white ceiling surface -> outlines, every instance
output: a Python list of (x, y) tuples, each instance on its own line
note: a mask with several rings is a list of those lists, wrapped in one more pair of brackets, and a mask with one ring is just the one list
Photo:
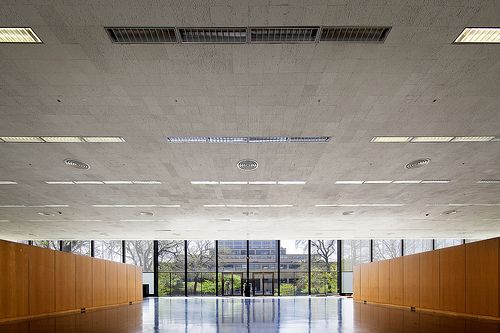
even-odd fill
[[(500, 236), (500, 206), (430, 207), (426, 205), (463, 203), (500, 204), (500, 184), (475, 184), (479, 179), (500, 179), (500, 143), (394, 144), (368, 143), (376, 135), (500, 135), (500, 45), (455, 45), (451, 43), (465, 26), (498, 26), (499, 1), (199, 1), (36, 1), (0, 1), (0, 26), (31, 26), (45, 44), (36, 45), (0, 44), (0, 136), (49, 135), (123, 136), (127, 143), (0, 144), (0, 180), (16, 180), (20, 185), (0, 185), (0, 205), (68, 204), (68, 208), (0, 208), (0, 239), (257, 239), (443, 237), (478, 238)], [(219, 45), (113, 45), (104, 31), (104, 26), (245, 26), (250, 25), (381, 25), (393, 26), (385, 44)], [(324, 136), (335, 136), (327, 144), (166, 144), (164, 136)], [(306, 180), (306, 185), (272, 186), (191, 186), (190, 180)], [(44, 180), (160, 180), (163, 185), (45, 185)], [(335, 180), (380, 180), (451, 179), (449, 184), (412, 184), (334, 185)], [(92, 208), (92, 204), (180, 204), (181, 208)], [(203, 208), (203, 204), (294, 204), (283, 208)], [(402, 207), (314, 207), (318, 204), (358, 204), (362, 203), (402, 203)], [(251, 173), (238, 170), (235, 163), (244, 157), (258, 160), (259, 168)], [(91, 164), (90, 170), (78, 170), (63, 165), (64, 158), (75, 158)], [(418, 158), (431, 158), (429, 166), (413, 170), (404, 169), (406, 163)], [(38, 211), (63, 213), (56, 216), (37, 216)], [(453, 215), (440, 214), (451, 207), (459, 211)], [(154, 216), (139, 216), (143, 210), (154, 212)], [(355, 215), (342, 215), (347, 210), (355, 210)]]

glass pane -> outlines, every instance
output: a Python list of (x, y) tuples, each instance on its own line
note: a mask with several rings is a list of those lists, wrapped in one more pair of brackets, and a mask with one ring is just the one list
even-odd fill
[(128, 240), (125, 243), (125, 247), (126, 263), (136, 265), (142, 267), (143, 273), (143, 284), (149, 284), (149, 294), (155, 294), (154, 284), (153, 263), (153, 241), (143, 240), (138, 240), (134, 241)]
[(73, 240), (71, 241), (62, 241), (62, 249), (64, 252), (68, 252), (83, 255), (90, 256), (90, 241), (80, 240)]
[(311, 240), (311, 294), (320, 294), (325, 295), (335, 293), (337, 293), (337, 240)]
[(353, 266), (363, 263), (370, 262), (370, 240), (342, 240), (342, 271), (349, 272), (353, 271)]
[(392, 239), (390, 240), (373, 240), (373, 261), (395, 258), (401, 256), (401, 240), (397, 239)]
[(15, 242), (28, 245), (29, 243), (29, 241), (27, 240), (18, 240)]
[(278, 250), (277, 245), (278, 242), (274, 240), (250, 240), (249, 243), (250, 265), (250, 276), (254, 295), (259, 296), (270, 296), (277, 295), (277, 265), (278, 259), (277, 254)]
[(185, 289), (184, 285), (185, 281), (184, 264), (185, 256), (184, 245), (184, 241), (172, 240), (160, 240), (158, 248), (158, 262), (159, 266), (158, 269), (159, 273), (158, 290), (159, 296), (185, 296)]
[(432, 249), (432, 239), (421, 239), (415, 240), (405, 239), (404, 242), (404, 253), (405, 255), (409, 255), (424, 252), (433, 250)]
[(438, 249), (454, 246), (463, 244), (463, 240), (461, 239), (436, 239), (435, 242), (435, 248)]
[(49, 240), (34, 240), (33, 243), (34, 246), (50, 249), (55, 250), (59, 250), (59, 241)]
[(280, 292), (282, 296), (308, 295), (308, 240), (282, 240), (280, 243), (280, 270)]
[(122, 242), (118, 240), (112, 241), (94, 241), (94, 257), (118, 262), (122, 262)]
[(188, 295), (193, 296), (214, 296), (216, 291), (215, 284), (215, 241), (205, 240), (190, 240), (188, 243), (188, 274), (187, 279)]

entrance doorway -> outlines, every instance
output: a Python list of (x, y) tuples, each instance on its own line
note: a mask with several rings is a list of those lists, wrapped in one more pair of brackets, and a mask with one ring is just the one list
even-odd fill
[(243, 296), (243, 273), (227, 272), (222, 272), (222, 283), (221, 290), (223, 296)]
[(274, 296), (274, 285), (275, 287), (274, 278), (274, 272), (252, 272), (253, 292), (253, 296)]

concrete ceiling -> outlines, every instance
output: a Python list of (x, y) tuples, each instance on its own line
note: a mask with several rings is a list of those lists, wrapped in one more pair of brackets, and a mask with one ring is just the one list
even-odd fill
[[(476, 238), (500, 236), (500, 184), (476, 184), (479, 179), (500, 179), (500, 142), (429, 144), (378, 144), (369, 142), (374, 135), (416, 135), (437, 136), (500, 135), (500, 45), (455, 45), (451, 43), (465, 26), (499, 26), (498, 15), (500, 8), (498, 1), (237, 1), (0, 1), (0, 26), (31, 26), (45, 44), (0, 44), (0, 136), (67, 135), (123, 136), (127, 143), (0, 144), (0, 180), (16, 180), (19, 185), (0, 185), (0, 205), (28, 205), (66, 204), (65, 208), (0, 208), (0, 239), (259, 239), (442, 237)], [(222, 45), (112, 45), (103, 26), (248, 26), (313, 25), (380, 25), (393, 27), (384, 44)], [(168, 144), (164, 137), (173, 135), (192, 136), (321, 136), (335, 137), (327, 144)], [(271, 186), (225, 186), (191, 185), (190, 180), (306, 180), (307, 185)], [(43, 182), (58, 180), (160, 180), (162, 185), (48, 185)], [(411, 184), (335, 185), (335, 180), (380, 180), (449, 179), (449, 184)], [(181, 208), (94, 208), (92, 204), (180, 204)], [(293, 204), (283, 208), (203, 208), (204, 204)], [(318, 204), (364, 204), (369, 203), (400, 203), (402, 207), (314, 207)], [(242, 172), (234, 165), (242, 158), (253, 158), (261, 164), (255, 172)], [(63, 165), (64, 158), (74, 158), (90, 163), (90, 170), (78, 170)], [(410, 171), (403, 165), (418, 158), (431, 158), (429, 166)], [(498, 204), (450, 207), (446, 204)], [(452, 207), (458, 211), (453, 215), (440, 214)], [(155, 213), (152, 217), (139, 215), (144, 210)], [(50, 212), (57, 216), (39, 216), (37, 212)], [(353, 215), (341, 214), (353, 210)]]

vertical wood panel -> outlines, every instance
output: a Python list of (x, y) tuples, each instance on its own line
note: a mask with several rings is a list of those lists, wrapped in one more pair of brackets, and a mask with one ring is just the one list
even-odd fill
[(75, 287), (75, 255), (68, 253), (56, 251), (55, 254), (55, 311), (62, 311), (71, 310), (76, 308), (75, 301), (76, 288)]
[(439, 282), (440, 276), (439, 272), (440, 262), (439, 249), (434, 251), (419, 253), (420, 261), (420, 273), (419, 271), (420, 281), (419, 293), (420, 299), (420, 307), (428, 309), (439, 309)]
[(360, 299), (366, 302), (369, 298), (369, 265), (367, 264), (363, 264), (361, 265), (360, 266), (360, 277), (361, 275), (360, 282), (361, 280), (360, 287)]
[(142, 268), (136, 266), (136, 301), (141, 301), (143, 300), (142, 275)]
[(92, 283), (92, 258), (90, 257), (77, 255), (75, 258), (75, 272), (76, 276), (75, 281), (76, 288), (75, 299), (75, 304), (77, 309), (85, 308), (89, 308), (93, 306), (92, 301), (93, 292)]
[(369, 268), (369, 301), (374, 302), (378, 302), (379, 298), (379, 267), (379, 263), (378, 262), (375, 262), (368, 264)]
[(118, 264), (117, 267), (117, 303), (120, 304), (127, 303), (127, 299), (128, 297), (127, 292), (128, 288), (127, 277), (128, 277), (127, 270), (127, 265), (125, 264)]
[(92, 258), (92, 284), (93, 282), (92, 297), (93, 305), (94, 307), (98, 306), (102, 306), (106, 305), (106, 261), (96, 258)]
[(499, 283), (500, 279), (499, 272), (499, 239), (491, 239), (489, 240), (470, 243), (465, 245), (466, 251), (466, 312), (472, 314), (495, 316), (499, 316)]
[(389, 260), (390, 264), (390, 303), (397, 305), (403, 305), (403, 259), (404, 258), (400, 257)]
[(419, 307), (420, 305), (419, 297), (420, 279), (420, 256), (417, 254), (413, 255), (403, 257), (403, 305), (410, 306)]
[(118, 263), (112, 262), (107, 260), (105, 264), (106, 266), (106, 305), (110, 305), (117, 304), (117, 299), (118, 301), (117, 295), (118, 291), (117, 280), (117, 269)]
[(135, 266), (129, 265), (127, 267), (127, 272), (128, 294), (127, 292), (128, 298), (128, 302), (134, 302), (136, 299), (136, 291), (135, 270)]
[(24, 316), (29, 315), (28, 290), (29, 286), (28, 275), (29, 266), (28, 257), (28, 247), (23, 245), (0, 240), (0, 319)]
[(465, 245), (461, 245), (440, 250), (440, 286), (439, 290), (440, 294), (440, 310), (465, 313)]
[(357, 265), (353, 267), (353, 298), (356, 300), (361, 300), (361, 266)]
[(34, 315), (55, 312), (55, 251), (30, 246), (28, 251), (29, 255), (29, 301), (30, 315)]
[(390, 260), (384, 260), (379, 262), (378, 268), (379, 272), (379, 294), (378, 301), (381, 303), (390, 303)]

